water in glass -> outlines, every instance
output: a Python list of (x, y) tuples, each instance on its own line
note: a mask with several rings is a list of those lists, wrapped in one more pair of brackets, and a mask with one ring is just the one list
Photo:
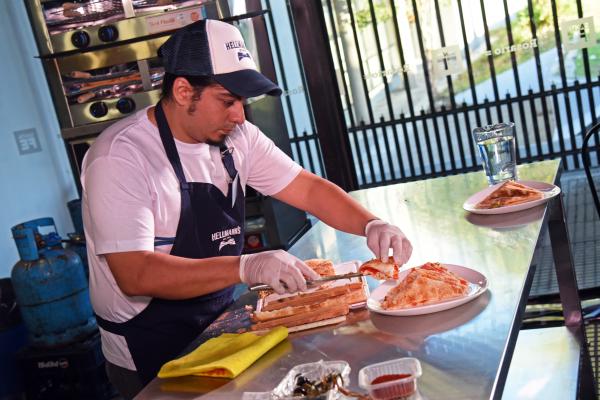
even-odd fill
[(479, 150), (485, 172), (490, 185), (492, 185), (507, 180), (516, 180), (516, 149), (512, 123), (508, 124), (503, 123), (475, 129), (473, 133)]

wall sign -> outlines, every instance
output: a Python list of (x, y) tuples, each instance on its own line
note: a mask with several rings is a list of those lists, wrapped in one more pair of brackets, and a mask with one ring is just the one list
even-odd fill
[(464, 71), (464, 65), (462, 61), (462, 56), (460, 48), (458, 45), (452, 45), (433, 50), (432, 55), (433, 73), (437, 76), (445, 76), (454, 74), (458, 74)]
[(596, 35), (594, 27), (593, 17), (586, 17), (561, 23), (561, 29), (562, 40), (565, 50), (570, 50), (581, 49), (591, 47), (596, 44)]

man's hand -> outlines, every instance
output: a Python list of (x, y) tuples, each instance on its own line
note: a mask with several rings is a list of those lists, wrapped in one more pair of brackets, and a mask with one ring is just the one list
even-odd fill
[(393, 255), (395, 262), (401, 265), (405, 264), (411, 256), (412, 250), (412, 245), (401, 230), (397, 226), (389, 224), (381, 220), (377, 219), (369, 222), (365, 228), (365, 235), (367, 239), (367, 244), (369, 248), (375, 255), (378, 258), (385, 261), (389, 256), (389, 249), (393, 248)]
[(240, 278), (242, 282), (252, 285), (259, 283), (266, 284), (270, 286), (278, 293), (304, 291), (307, 289), (305, 277), (311, 280), (319, 278), (320, 276), (299, 259), (282, 250), (273, 250), (254, 254), (242, 255), (240, 259)]

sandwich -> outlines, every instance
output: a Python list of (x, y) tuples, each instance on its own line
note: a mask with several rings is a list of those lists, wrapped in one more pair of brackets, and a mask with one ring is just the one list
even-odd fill
[(519, 204), (543, 198), (543, 193), (540, 191), (513, 181), (505, 181), (480, 202), (474, 206), (478, 209), (490, 209)]
[(364, 275), (368, 275), (372, 276), (377, 279), (382, 280), (391, 280), (389, 279), (397, 280), (398, 276), (399, 266), (394, 261), (393, 257), (389, 257), (386, 261), (379, 259), (373, 259), (364, 263), (359, 267), (358, 272)]
[(439, 263), (425, 263), (424, 265), (412, 269), (406, 278), (388, 292), (381, 303), (381, 307), (386, 310), (401, 309), (421, 306), (463, 296), (467, 294), (469, 289), (468, 281), (456, 275), (443, 266)]

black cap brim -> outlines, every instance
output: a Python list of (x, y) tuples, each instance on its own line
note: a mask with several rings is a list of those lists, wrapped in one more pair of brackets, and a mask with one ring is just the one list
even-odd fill
[(251, 98), (266, 94), (273, 96), (278, 96), (282, 94), (282, 90), (274, 83), (256, 70), (248, 69), (224, 74), (217, 74), (212, 76), (215, 81), (234, 94), (246, 98)]

